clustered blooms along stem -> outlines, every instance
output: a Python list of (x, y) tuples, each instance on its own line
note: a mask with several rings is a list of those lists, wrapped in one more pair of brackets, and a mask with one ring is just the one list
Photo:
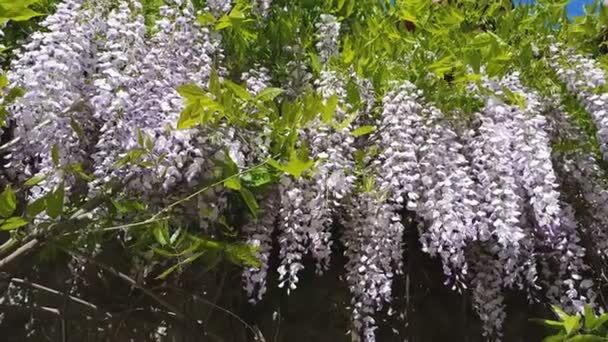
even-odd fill
[[(576, 96), (590, 114), (593, 121), (597, 129), (597, 136), (604, 159), (608, 161), (608, 111), (606, 107), (608, 103), (608, 94), (601, 89), (606, 85), (607, 73), (597, 65), (595, 61), (583, 55), (576, 53), (570, 49), (565, 49), (555, 43), (551, 48), (552, 57), (551, 62), (552, 66), (555, 70), (557, 75), (566, 85), (567, 89)], [(601, 93), (595, 93), (598, 89)]]
[(318, 40), (316, 47), (319, 52), (319, 58), (321, 63), (325, 63), (333, 56), (338, 55), (338, 41), (340, 33), (340, 29), (341, 25), (333, 15), (323, 14), (320, 17), (321, 21), (316, 24), (318, 31)]
[[(393, 84), (378, 104), (371, 82), (332, 70), (327, 62), (339, 52), (340, 21), (332, 15), (322, 14), (317, 25), (316, 46), (323, 66), (316, 81), (300, 57), (307, 55), (297, 46), (284, 48), (297, 57), (288, 64), (285, 99), (297, 98), (304, 89), (315, 89), (325, 107), (334, 100), (338, 104), (330, 119), (318, 115), (298, 129), (298, 149), (306, 151), (315, 166), (298, 179), (284, 174), (265, 196), (259, 196), (260, 215), (243, 226), (244, 239), (256, 247), (261, 266), (244, 270), (242, 283), (252, 303), (260, 301), (265, 293), (273, 236), (278, 236), (278, 285), (294, 291), (307, 253), (315, 259), (318, 273), (328, 270), (334, 241), (340, 240), (347, 258), (345, 279), (352, 294), (353, 326), (368, 341), (374, 341), (375, 314), (390, 302), (394, 277), (403, 272), (404, 232), (412, 226), (403, 222), (403, 213), (415, 215), (422, 250), (441, 259), (447, 283), (459, 290), (469, 288), (486, 337), (498, 339), (505, 316), (504, 291), (515, 287), (527, 290), (531, 298), (542, 287), (548, 299), (575, 311), (596, 298), (583, 257), (590, 252), (608, 258), (608, 187), (595, 160), (581, 153), (559, 153), (551, 149), (558, 135), (580, 140), (580, 133), (572, 133), (560, 108), (551, 108), (554, 103), (522, 85), (516, 72), (497, 80), (484, 78), (482, 84), (495, 95), (478, 95), (485, 103), (468, 128), (457, 127), (448, 114), (423, 98), (425, 94), (408, 81)], [(8, 79), (28, 91), (10, 107), (15, 136), (22, 139), (12, 147), (7, 177), (18, 182), (36, 174), (46, 176), (42, 183), (28, 191), (32, 201), (65, 183), (71, 192), (83, 183), (67, 167), (95, 176), (85, 189), (89, 197), (117, 180), (124, 182), (122, 190), (157, 208), (196, 189), (213, 178), (213, 160), (232, 161), (242, 170), (270, 157), (273, 133), (269, 118), (256, 119), (253, 130), (221, 124), (177, 131), (176, 124), (185, 104), (175, 88), (185, 83), (196, 83), (207, 89), (215, 63), (221, 77), (231, 74), (222, 69), (223, 53), (218, 35), (199, 25), (190, 1), (168, 0), (148, 38), (140, 2), (127, 0), (113, 4), (80, 0), (66, 0), (43, 23), (47, 31), (35, 34), (14, 59)], [(604, 85), (604, 73), (583, 56), (567, 53), (552, 60), (556, 72), (592, 115), (604, 157), (608, 158), (608, 116), (603, 108), (608, 98), (589, 91)], [(206, 230), (228, 209), (227, 190), (219, 187), (199, 196), (192, 207), (184, 206), (181, 218)], [(250, 94), (256, 96), (273, 83), (273, 70), (254, 64), (241, 78)], [(207, 8), (217, 17), (229, 12), (232, 1), (206, 1)], [(585, 215), (574, 209), (560, 187), (575, 188)], [(270, 8), (270, 1), (255, 1), (253, 8), (265, 17)], [(375, 132), (355, 138), (356, 126), (373, 125)], [(361, 104), (349, 103), (349, 85), (357, 89)], [(523, 98), (524, 105), (505, 103), (507, 93)], [(359, 144), (376, 150), (356, 159)], [(582, 246), (582, 236), (590, 236), (592, 247)]]

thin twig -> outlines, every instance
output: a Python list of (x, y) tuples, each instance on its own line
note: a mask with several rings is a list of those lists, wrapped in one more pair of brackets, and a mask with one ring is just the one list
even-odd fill
[[(167, 220), (171, 217), (161, 217), (161, 216), (170, 212), (174, 208), (190, 200), (212, 188), (223, 184), (227, 181), (245, 174), (268, 163), (269, 159), (268, 159), (263, 162), (243, 170), (235, 174), (204, 187), (189, 195), (170, 204), (159, 211), (148, 219), (141, 221), (122, 225), (106, 227), (99, 229), (98, 231), (106, 232), (144, 226), (156, 222)], [(76, 234), (78, 232), (69, 232), (64, 234), (64, 236)]]
[[(153, 292), (141, 285), (136, 281), (127, 275), (121, 272), (116, 270), (111, 266), (91, 258), (79, 252), (68, 249), (58, 245), (57, 247), (66, 253), (76, 258), (80, 258), (103, 269), (140, 290), (159, 304), (167, 309), (178, 318), (185, 321), (193, 321), (176, 307), (162, 298), (158, 296)], [(200, 324), (194, 320), (196, 326), (200, 327)]]
[(180, 288), (175, 287), (170, 285), (164, 287), (189, 295), (193, 299), (201, 302), (207, 305), (211, 306), (220, 311), (221, 311), (237, 320), (253, 333), (256, 341), (259, 341), (261, 336), (263, 338), (263, 337), (259, 331), (255, 329), (250, 325), (242, 318), (236, 314), (229, 310), (212, 302), (197, 295), (186, 291)]
[[(20, 141), (22, 137), (17, 137), (2, 145), (0, 145), (0, 151), (4, 150), (4, 149), (8, 148), (13, 145)], [(32, 130), (36, 130), (52, 122), (51, 121), (50, 119), (49, 119), (42, 122), (33, 128), (32, 129)]]
[[(221, 279), (217, 287), (217, 291), (214, 297), (213, 302), (216, 303), (218, 302), (221, 296), (225, 282), (228, 272), (227, 270), (223, 270)], [(212, 307), (207, 314), (207, 316), (204, 321), (205, 325), (209, 325), (208, 324), (212, 316), (214, 307)]]
[(39, 244), (39, 240), (37, 239), (33, 239), (28, 242), (17, 249), (9, 255), (6, 257), (0, 260), (0, 269), (2, 269), (3, 268), (14, 260), (21, 256), (30, 252)]
[[(99, 307), (92, 303), (86, 301), (82, 299), (54, 289), (48, 287), (43, 285), (19, 278), (11, 278), (9, 282), (14, 282), (19, 284), (23, 284), (58, 296), (65, 296), (71, 300), (75, 302), (90, 308), (96, 311), (99, 311)], [(108, 312), (103, 313), (110, 318), (113, 316)]]

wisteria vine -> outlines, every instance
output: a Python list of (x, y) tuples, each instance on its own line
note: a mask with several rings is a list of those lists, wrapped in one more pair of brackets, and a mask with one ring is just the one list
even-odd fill
[[(441, 261), (446, 284), (463, 293), (470, 293), (487, 339), (500, 339), (505, 316), (505, 290), (525, 290), (531, 302), (545, 298), (575, 312), (596, 301), (596, 289), (586, 257), (590, 253), (608, 259), (608, 185), (596, 158), (580, 151), (555, 151), (560, 139), (585, 140), (559, 102), (525, 85), (517, 70), (498, 76), (480, 75), (480, 81), (470, 88), (472, 96), (484, 103), (463, 123), (457, 119), (459, 112), (443, 110), (428, 91), (401, 77), (379, 84), (352, 65), (336, 67), (349, 56), (341, 56), (343, 25), (337, 16), (323, 12), (309, 28), (315, 30), (313, 42), (297, 42), (283, 50), (295, 56), (303, 46), (315, 51), (318, 71), (301, 60), (290, 60), (279, 73), (268, 60), (240, 69), (236, 78), (225, 54), (221, 25), (210, 26), (197, 19), (197, 10), (190, 1), (166, 0), (151, 31), (146, 25), (139, 0), (109, 1), (65, 0), (41, 25), (47, 30), (34, 34), (16, 55), (7, 76), (11, 84), (25, 89), (25, 94), (9, 106), (9, 122), (15, 137), (2, 172), (2, 182), (20, 184), (36, 176), (41, 181), (26, 190), (29, 205), (65, 185), (67, 202), (80, 195), (90, 199), (119, 183), (122, 196), (134, 196), (156, 211), (217, 179), (217, 164), (232, 170), (230, 176), (271, 159), (274, 163), (271, 186), (253, 195), (246, 187), (250, 179), (215, 187), (174, 211), (175, 221), (212, 237), (233, 208), (260, 207), (239, 216), (241, 238), (254, 247), (260, 265), (243, 270), (243, 286), (252, 306), (263, 299), (271, 272), (271, 256), (276, 253), (278, 286), (294, 292), (308, 255), (315, 261), (317, 274), (328, 270), (337, 249), (346, 257), (344, 278), (352, 295), (352, 324), (366, 341), (375, 341), (376, 314), (391, 303), (394, 278), (404, 273), (405, 229), (416, 229), (423, 251)], [(603, 158), (608, 161), (608, 93), (604, 92), (606, 73), (588, 57), (552, 45), (550, 67), (591, 116)], [(272, 21), (274, 7), (272, 1), (233, 2), (208, 0), (202, 9), (219, 21), (247, 7), (259, 20)], [(221, 85), (240, 97), (237, 108), (246, 115), (235, 119), (221, 113), (237, 100), (216, 105), (224, 100)], [(182, 129), (177, 123), (198, 107), (207, 121)], [(277, 125), (290, 115), (288, 104), (299, 109), (288, 129)], [(231, 203), (233, 191), (240, 191), (246, 205)], [(415, 216), (416, 225), (404, 224), (404, 214)], [(299, 165), (309, 165), (298, 172), (281, 172)], [(310, 107), (313, 113), (307, 121), (301, 118)], [(102, 217), (110, 213), (100, 209), (93, 214)], [(287, 145), (292, 155), (280, 154)], [(48, 218), (40, 212), (35, 220)], [(276, 97), (264, 100), (274, 90)], [(427, 82), (437, 76), (429, 73)]]

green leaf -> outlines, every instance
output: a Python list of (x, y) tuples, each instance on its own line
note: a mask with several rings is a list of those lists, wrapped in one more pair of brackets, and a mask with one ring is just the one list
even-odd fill
[(332, 120), (333, 118), (338, 105), (338, 98), (336, 94), (333, 94), (332, 96), (327, 99), (322, 113), (322, 121), (324, 122), (328, 122)]
[(201, 112), (198, 109), (201, 104), (194, 103), (187, 105), (181, 113), (177, 123), (177, 129), (189, 129), (196, 126), (200, 123), (200, 116)]
[(206, 251), (203, 251), (196, 253), (191, 256), (187, 258), (183, 261), (170, 267), (154, 279), (161, 280), (166, 278), (180, 267), (193, 262), (199, 258), (204, 254), (206, 253)]
[(239, 178), (238, 177), (234, 177), (229, 179), (224, 182), (224, 186), (229, 189), (235, 190), (237, 191), (241, 190), (241, 182)]
[(42, 14), (26, 7), (19, 7), (7, 6), (5, 3), (0, 6), (0, 21), (6, 20), (6, 19), (14, 21), (26, 21), (38, 16), (41, 16)]
[(54, 144), (52, 148), (51, 154), (52, 160), (55, 166), (59, 166), (60, 160), (59, 148), (57, 144)]
[(563, 332), (561, 332), (557, 334), (552, 336), (545, 337), (542, 341), (543, 342), (564, 342), (565, 337), (566, 339), (566, 334)]
[(7, 231), (15, 230), (16, 229), (20, 228), (29, 224), (29, 221), (23, 218), (19, 217), (11, 217), (2, 222), (1, 227), (0, 225), (0, 230)]
[(26, 210), (26, 216), (32, 218), (43, 212), (46, 208), (46, 196), (44, 196), (27, 205)]
[(179, 262), (178, 264), (173, 265), (167, 269), (155, 278), (157, 280), (162, 280), (166, 279), (169, 275), (176, 271), (180, 266)]
[(269, 172), (268, 168), (264, 167), (258, 167), (246, 173), (242, 177), (243, 181), (247, 184), (248, 187), (260, 187), (272, 183), (276, 178)]
[(84, 131), (78, 122), (76, 121), (72, 118), (71, 120), (70, 118), (70, 125), (72, 129), (80, 140), (84, 140), (86, 136), (85, 135)]
[(608, 313), (604, 313), (597, 318), (593, 312), (593, 311), (588, 304), (585, 308), (585, 329), (588, 331), (594, 331), (602, 328), (603, 325), (608, 322)]
[(176, 89), (179, 94), (185, 98), (189, 100), (193, 100), (200, 97), (207, 97), (207, 92), (196, 84), (183, 84), (185, 85), (178, 86)]
[(592, 335), (586, 334), (584, 335), (579, 335), (566, 339), (565, 342), (604, 342), (608, 341), (608, 338), (595, 335)]
[(214, 15), (213, 14), (209, 12), (205, 12), (197, 17), (197, 22), (204, 26), (210, 25), (214, 25), (216, 21), (216, 19)]
[(26, 93), (24, 89), (19, 87), (15, 87), (10, 90), (9, 91), (5, 98), (4, 104), (9, 104), (14, 102), (16, 98), (22, 97)]
[(138, 144), (140, 147), (144, 147), (144, 137), (142, 132), (140, 128), (137, 128), (137, 140)]
[(453, 62), (453, 57), (451, 56), (446, 56), (434, 62), (430, 65), (429, 66), (429, 70), (434, 73), (440, 78), (444, 78), (445, 74), (451, 71), (452, 70)]
[(28, 187), (32, 187), (39, 184), (46, 179), (46, 176), (44, 175), (36, 175), (28, 179), (24, 184), (24, 186)]
[(302, 176), (303, 172), (309, 169), (314, 165), (314, 161), (310, 160), (309, 161), (305, 161), (298, 159), (291, 159), (288, 163), (286, 167), (285, 171), (290, 174), (297, 178), (299, 178)]
[(152, 231), (155, 238), (158, 243), (162, 246), (169, 244), (170, 240), (170, 238), (168, 230), (168, 225), (164, 222), (158, 222), (153, 225)]
[(9, 217), (13, 214), (16, 209), (17, 204), (16, 201), (16, 196), (11, 186), (9, 184), (5, 189), (0, 196), (0, 216), (5, 218)]
[(225, 251), (230, 260), (234, 263), (238, 265), (244, 265), (250, 267), (260, 267), (261, 263), (256, 254), (256, 248), (250, 245), (243, 243), (233, 243), (235, 244), (230, 244), (225, 247)]
[(63, 214), (64, 204), (64, 185), (62, 182), (55, 191), (51, 193), (46, 196), (46, 211), (50, 218), (57, 218)]
[(244, 187), (242, 187), (240, 191), (241, 196), (248, 208), (253, 217), (256, 218), (258, 217), (258, 211), (259, 207), (254, 195), (253, 194), (250, 190)]
[(588, 303), (584, 307), (584, 327), (587, 331), (591, 331), (594, 330), (597, 325), (598, 318), (596, 317), (595, 313), (592, 308)]
[(361, 126), (352, 132), (352, 135), (356, 137), (357, 137), (369, 134), (375, 131), (376, 127), (374, 126)]
[(563, 323), (564, 328), (567, 334), (569, 335), (576, 330), (580, 329), (580, 325), (581, 317), (578, 315), (569, 315), (560, 308), (556, 306), (552, 306), (552, 308), (555, 313), (560, 319)]
[(248, 101), (252, 99), (252, 97), (250, 93), (243, 87), (231, 81), (227, 80), (225, 80), (223, 84), (228, 88), (238, 97), (243, 100), (244, 100)]
[(278, 88), (268, 87), (263, 90), (256, 96), (254, 100), (257, 101), (267, 102), (268, 101), (272, 101), (278, 96), (285, 92), (285, 90)]
[(310, 160), (304, 161), (300, 159), (294, 155), (289, 161), (287, 165), (281, 164), (274, 160), (270, 160), (268, 164), (282, 171), (291, 175), (296, 178), (300, 178), (304, 172), (314, 166), (314, 161)]
[(212, 68), (209, 83), (209, 91), (214, 95), (216, 99), (220, 98), (221, 94), (221, 86), (220, 82), (219, 77), (215, 68)]
[(7, 75), (3, 73), (1, 74), (0, 75), (0, 90), (4, 88), (9, 84), (8, 80), (6, 76)]

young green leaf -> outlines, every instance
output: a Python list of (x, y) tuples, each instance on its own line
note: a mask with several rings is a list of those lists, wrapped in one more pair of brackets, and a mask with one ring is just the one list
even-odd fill
[(63, 183), (58, 186), (56, 190), (46, 196), (46, 211), (50, 218), (57, 218), (63, 214), (64, 206), (64, 196), (65, 192), (64, 185)]
[(0, 90), (1, 90), (6, 87), (9, 83), (5, 73), (1, 73), (0, 76)]
[(248, 101), (252, 99), (252, 97), (250, 93), (243, 87), (231, 81), (227, 80), (225, 80), (223, 84), (228, 88), (238, 97), (243, 100), (244, 100)]
[(242, 187), (240, 191), (241, 196), (248, 208), (253, 217), (256, 218), (258, 217), (258, 211), (259, 207), (254, 195), (253, 194), (250, 190), (244, 187)]
[(200, 116), (201, 112), (197, 109), (201, 106), (199, 103), (192, 103), (187, 105), (181, 113), (177, 123), (177, 129), (189, 129), (196, 126), (200, 123)]
[(235, 243), (233, 244), (229, 244), (225, 247), (225, 251), (230, 260), (234, 263), (238, 265), (242, 265), (250, 267), (260, 267), (261, 263), (256, 254), (256, 250), (253, 246), (243, 243)]
[(357, 137), (366, 135), (371, 133), (375, 131), (375, 126), (361, 126), (353, 131), (352, 134), (353, 136)]
[(577, 315), (569, 315), (560, 308), (554, 305), (552, 308), (555, 314), (559, 317), (563, 324), (565, 330), (568, 335), (579, 329), (580, 327), (581, 316)]
[(24, 184), (24, 186), (28, 187), (32, 187), (39, 184), (43, 181), (45, 180), (46, 176), (44, 175), (36, 175), (28, 179)]
[(46, 208), (46, 196), (39, 198), (33, 202), (28, 204), (26, 208), (26, 216), (30, 218), (32, 218), (43, 212)]
[(17, 204), (16, 201), (16, 196), (11, 186), (9, 184), (5, 189), (0, 196), (0, 216), (5, 218), (9, 217), (13, 214), (16, 209)]
[(338, 105), (338, 98), (336, 94), (333, 94), (332, 96), (327, 99), (322, 113), (322, 121), (325, 122), (329, 122), (332, 120)]
[(70, 121), (70, 125), (72, 129), (80, 140), (84, 140), (86, 137), (84, 130), (82, 128), (78, 122), (72, 118)]
[(199, 97), (205, 97), (207, 96), (207, 92), (203, 89), (195, 84), (183, 84), (185, 85), (178, 86), (176, 89), (179, 94), (185, 98), (189, 100), (193, 100)]
[(214, 95), (216, 99), (220, 98), (221, 94), (221, 84), (219, 78), (219, 77), (215, 68), (212, 68), (209, 83), (209, 91), (210, 91), (212, 95)]
[(170, 239), (168, 229), (168, 225), (164, 222), (157, 222), (153, 224), (153, 226), (152, 231), (155, 238), (158, 243), (162, 246), (169, 244)]
[(3, 221), (0, 226), (0, 230), (7, 231), (11, 231), (22, 227), (28, 225), (29, 221), (23, 218), (19, 217), (12, 217)]
[(277, 88), (268, 87), (263, 90), (256, 96), (254, 100), (263, 102), (272, 101), (278, 96), (285, 92), (283, 89)]
[(224, 186), (229, 189), (235, 190), (237, 191), (241, 190), (241, 182), (239, 178), (238, 177), (234, 177), (229, 179), (224, 182)]
[(55, 166), (59, 166), (60, 160), (59, 148), (57, 144), (54, 144), (52, 148), (51, 154), (52, 160)]

